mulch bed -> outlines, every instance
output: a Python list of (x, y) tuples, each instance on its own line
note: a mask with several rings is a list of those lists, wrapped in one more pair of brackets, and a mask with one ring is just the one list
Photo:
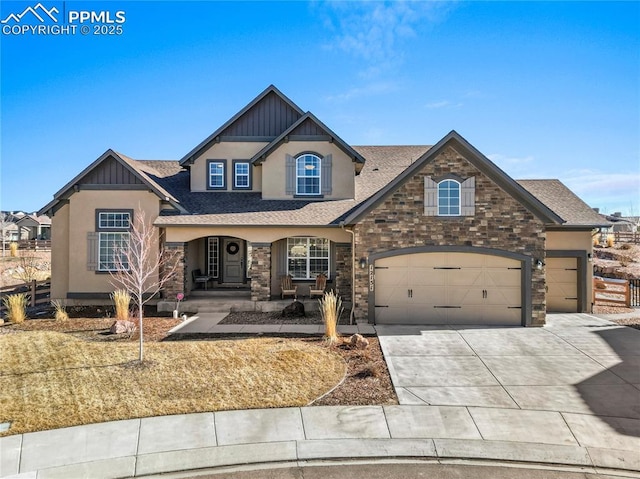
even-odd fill
[[(232, 312), (222, 320), (219, 324), (251, 324), (255, 325), (264, 324), (290, 324), (307, 325), (322, 324), (322, 319), (319, 312), (307, 312), (304, 317), (286, 318), (282, 317), (282, 312), (269, 312), (265, 313), (257, 312)], [(345, 322), (344, 313), (341, 319), (341, 323)]]

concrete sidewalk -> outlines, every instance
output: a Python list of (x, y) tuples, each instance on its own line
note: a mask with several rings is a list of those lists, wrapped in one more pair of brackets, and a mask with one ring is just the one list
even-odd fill
[[(320, 324), (309, 325), (299, 324), (288, 324), (286, 320), (279, 324), (219, 324), (229, 313), (199, 313), (171, 330), (170, 334), (196, 334), (219, 335), (287, 334), (316, 335), (324, 333), (324, 326)], [(376, 332), (372, 324), (365, 323), (350, 325), (338, 325), (338, 331), (343, 335), (351, 335), (357, 333), (365, 335), (374, 335)]]
[(413, 327), (379, 328), (380, 339), (402, 404), (393, 406), (311, 407), (214, 412), (127, 420), (10, 436), (0, 438), (0, 477), (44, 478), (122, 478), (250, 464), (262, 465), (283, 463), (301, 465), (320, 460), (411, 458), (440, 462), (463, 460), (499, 461), (574, 466), (580, 471), (640, 478), (640, 331), (622, 327), (590, 315), (554, 315), (545, 328), (419, 328)]

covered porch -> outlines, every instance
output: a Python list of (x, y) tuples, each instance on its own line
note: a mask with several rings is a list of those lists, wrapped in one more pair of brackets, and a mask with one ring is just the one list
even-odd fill
[(310, 289), (315, 287), (317, 274), (323, 274), (327, 276), (326, 289), (337, 291), (348, 302), (351, 298), (352, 255), (351, 250), (350, 235), (340, 228), (205, 228), (167, 228), (163, 233), (165, 247), (176, 252), (175, 258), (177, 262), (174, 279), (165, 286), (164, 296), (169, 304), (181, 292), (191, 304), (204, 308), (218, 308), (222, 311), (276, 311), (293, 301), (293, 295), (282, 299), (281, 282), (283, 276), (290, 275), (299, 300), (309, 303), (309, 308), (315, 308), (318, 299), (310, 299)]

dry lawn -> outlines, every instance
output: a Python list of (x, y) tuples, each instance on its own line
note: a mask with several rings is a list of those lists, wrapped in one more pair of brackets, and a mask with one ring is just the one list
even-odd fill
[(67, 334), (43, 331), (22, 331), (18, 334), (0, 334), (0, 422), (12, 422), (11, 428), (4, 435), (15, 434), (111, 420), (206, 411), (306, 405), (332, 388), (344, 378), (346, 366), (340, 356), (326, 348), (289, 339), (269, 338), (243, 340), (146, 343), (144, 364), (137, 363), (137, 344), (129, 342), (108, 343), (84, 341)]

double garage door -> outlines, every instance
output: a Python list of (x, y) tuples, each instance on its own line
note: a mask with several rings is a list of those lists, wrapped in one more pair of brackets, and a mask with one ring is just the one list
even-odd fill
[(470, 253), (435, 252), (400, 255), (380, 259), (375, 262), (374, 290), (375, 294), (375, 321), (379, 324), (473, 324), (522, 325), (522, 274), (520, 261), (499, 256)]

